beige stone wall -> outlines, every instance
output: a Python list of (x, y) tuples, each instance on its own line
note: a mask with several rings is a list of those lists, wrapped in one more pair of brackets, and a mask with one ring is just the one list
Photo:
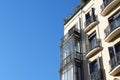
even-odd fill
[[(85, 33), (88, 35), (88, 36), (92, 34), (94, 32), (96, 32), (98, 40), (99, 39), (101, 39), (102, 47), (103, 49), (96, 54), (90, 58), (88, 58), (88, 61), (92, 62), (93, 61), (99, 57), (102, 57), (103, 61), (103, 66), (105, 70), (105, 72), (106, 80), (114, 80), (115, 78), (119, 78), (120, 80), (120, 76), (114, 77), (116, 76), (111, 76), (110, 73), (110, 67), (109, 62), (110, 58), (108, 48), (109, 47), (114, 45), (120, 41), (120, 37), (116, 37), (118, 38), (111, 42), (106, 42), (105, 40), (105, 36), (104, 32), (105, 28), (109, 25), (108, 20), (108, 18), (115, 14), (118, 11), (120, 11), (120, 5), (119, 5), (105, 16), (102, 16), (101, 14), (102, 10), (101, 9), (101, 5), (103, 4), (103, 0), (92, 0), (85, 6), (73, 17), (72, 18), (64, 27), (64, 36), (67, 32), (68, 34), (68, 30), (75, 26), (79, 29), (80, 29), (80, 25), (79, 20), (81, 17), (81, 27), (84, 31), (85, 27), (85, 24), (84, 26), (85, 20), (85, 14), (86, 14), (91, 11), (91, 8), (95, 8), (95, 14), (96, 14), (98, 18), (98, 22), (100, 22), (89, 31)], [(112, 0), (114, 1), (116, 0)]]

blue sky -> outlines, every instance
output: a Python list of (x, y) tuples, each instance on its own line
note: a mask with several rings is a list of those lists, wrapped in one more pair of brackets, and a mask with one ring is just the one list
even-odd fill
[(77, 5), (80, 4), (80, 0), (0, 0), (0, 80), (59, 80), (59, 54), (60, 52), (59, 47), (61, 39), (63, 35), (63, 20), (64, 18), (69, 16), (74, 10)]

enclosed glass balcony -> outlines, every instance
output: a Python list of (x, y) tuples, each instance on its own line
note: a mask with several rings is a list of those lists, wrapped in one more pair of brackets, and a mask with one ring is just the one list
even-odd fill
[(69, 30), (67, 34), (63, 37), (61, 43), (63, 44), (69, 40), (72, 36), (78, 36), (79, 38), (80, 34), (79, 32), (80, 32), (77, 28), (73, 28)]
[(101, 15), (104, 16), (108, 14), (109, 13), (114, 10), (114, 9), (120, 2), (120, 0), (103, 0), (103, 3), (101, 7), (102, 8), (102, 12)]
[(65, 66), (71, 62), (75, 59), (77, 60), (81, 60), (82, 58), (81, 59), (82, 54), (81, 56), (80, 45), (80, 34), (77, 29), (73, 29), (69, 31), (67, 35), (64, 36), (62, 40), (61, 47), (60, 46), (61, 50), (61, 62), (60, 60), (61, 64), (61, 68)]
[(62, 59), (61, 66), (62, 67), (63, 67), (74, 60), (74, 59), (81, 60), (82, 60), (82, 54), (77, 52), (78, 53), (74, 53), (69, 55), (63, 60)]
[(84, 31), (87, 32), (91, 29), (98, 24), (97, 17), (98, 16), (91, 16), (86, 20), (85, 24), (85, 28)]

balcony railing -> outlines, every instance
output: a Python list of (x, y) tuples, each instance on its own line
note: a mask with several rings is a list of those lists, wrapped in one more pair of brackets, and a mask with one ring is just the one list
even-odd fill
[(114, 0), (103, 0), (103, 9), (107, 8), (105, 7), (107, 6)]
[(78, 52), (75, 53), (77, 54), (74, 54), (75, 59), (82, 60), (82, 54)]
[(70, 30), (69, 31), (62, 39), (62, 43), (64, 43), (68, 38), (74, 34), (79, 35), (79, 30), (76, 28), (74, 28)]
[(98, 47), (100, 47), (100, 44), (101, 40), (100, 39), (96, 39), (94, 43), (94, 44), (89, 45), (89, 51), (88, 49), (89, 52)]
[[(120, 0), (103, 0), (103, 4), (101, 6), (102, 11), (101, 14), (102, 16), (106, 16), (108, 14), (112, 11), (115, 10), (116, 13), (117, 9), (116, 11), (117, 7), (115, 6), (119, 5), (120, 1)], [(114, 10), (114, 8), (115, 8), (115, 9)], [(119, 10), (119, 9), (118, 8), (118, 10)], [(113, 12), (113, 14), (114, 14), (114, 13)]]
[(99, 71), (93, 72), (90, 74), (90, 80), (102, 80), (102, 71), (100, 69)]
[(85, 28), (86, 27), (92, 23), (92, 22), (97, 21), (97, 16), (91, 16), (86, 20), (85, 24)]
[(71, 54), (66, 57), (65, 59), (61, 61), (61, 67), (63, 67), (67, 64), (71, 62), (73, 59), (82, 60), (82, 54), (78, 52)]
[(119, 52), (115, 54), (117, 55), (113, 57), (109, 62), (111, 66), (111, 71), (119, 65), (120, 65), (120, 50)]
[(102, 13), (105, 9), (105, 8), (114, 0), (103, 0), (103, 4), (101, 5)]
[(90, 45), (87, 46), (87, 51), (86, 58), (90, 58), (91, 57), (101, 50), (102, 48), (100, 42), (101, 44), (101, 40), (100, 39), (96, 39), (96, 41), (94, 41), (94, 44)]
[(105, 36), (105, 38), (109, 36), (111, 33), (112, 32), (116, 29), (120, 27), (120, 23), (119, 25), (115, 26), (117, 25), (110, 25), (104, 30)]

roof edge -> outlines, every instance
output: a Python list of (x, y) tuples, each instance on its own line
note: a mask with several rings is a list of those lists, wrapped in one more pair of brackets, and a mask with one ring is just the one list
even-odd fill
[(82, 5), (77, 6), (76, 10), (74, 10), (76, 11), (72, 14), (73, 15), (68, 18), (64, 19), (64, 25), (65, 25), (77, 14), (80, 10), (84, 8), (84, 6), (85, 6), (92, 0), (88, 0), (88, 1), (81, 6)]

